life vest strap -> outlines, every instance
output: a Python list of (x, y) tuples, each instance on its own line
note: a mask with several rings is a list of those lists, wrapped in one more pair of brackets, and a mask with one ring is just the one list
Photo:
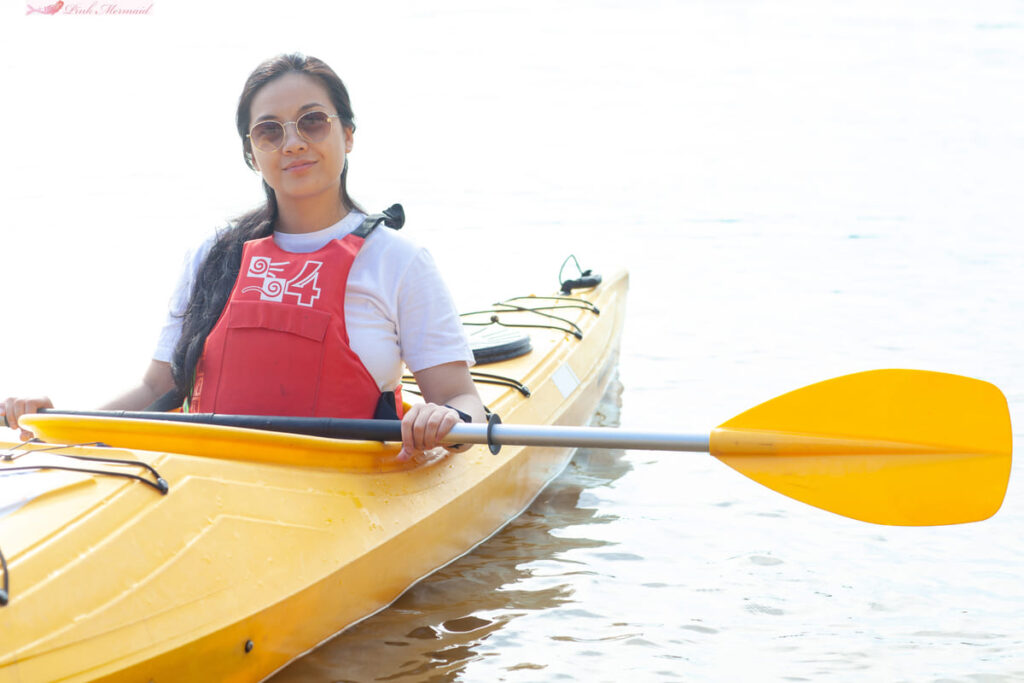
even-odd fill
[(405, 220), (404, 208), (400, 204), (394, 204), (382, 213), (376, 214), (368, 215), (357, 229), (351, 234), (364, 239), (382, 222), (388, 227), (397, 230), (403, 227)]

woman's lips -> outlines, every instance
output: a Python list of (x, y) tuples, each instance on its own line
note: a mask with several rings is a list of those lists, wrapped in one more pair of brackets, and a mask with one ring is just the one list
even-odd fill
[(307, 161), (295, 163), (285, 167), (284, 172), (299, 172), (309, 168), (316, 163), (313, 161)]

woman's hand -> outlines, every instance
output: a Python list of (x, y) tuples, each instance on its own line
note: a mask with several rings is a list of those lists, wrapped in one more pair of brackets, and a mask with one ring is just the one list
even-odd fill
[[(152, 360), (140, 384), (102, 407), (103, 410), (142, 410), (175, 386), (169, 363)], [(36, 398), (7, 398), (0, 406), (0, 416), (4, 417), (8, 426), (12, 429), (19, 429), (19, 418), (26, 414), (35, 413), (42, 409), (53, 408), (53, 403), (47, 396)], [(22, 428), (21, 435), (22, 439), (27, 441), (33, 438), (32, 434)], [(0, 426), (3, 426), (4, 419), (0, 419)]]
[[(402, 419), (403, 446), (398, 456), (399, 462), (421, 457), (423, 452), (442, 445), (441, 441), (461, 419), (458, 411), (462, 411), (470, 416), (474, 422), (486, 421), (484, 409), (465, 362), (451, 362), (416, 371), (414, 375), (425, 402), (412, 406)], [(464, 450), (469, 446), (456, 448), (448, 444), (447, 450), (458, 452)]]
[[(9, 428), (14, 429), (19, 429), (18, 419), (25, 414), (35, 413), (42, 409), (53, 408), (53, 403), (48, 397), (30, 398), (11, 398), (6, 399), (0, 407), (0, 412), (4, 417)], [(27, 441), (33, 439), (33, 434), (22, 428), (21, 433), (22, 440)]]
[[(401, 424), (402, 428), (403, 446), (397, 457), (400, 462), (422, 457), (424, 452), (443, 445), (442, 440), (456, 424), (460, 424), (462, 420), (456, 410), (447, 406), (426, 403), (413, 405), (403, 418)], [(449, 451), (459, 451), (466, 447), (454, 448), (450, 445), (445, 445)]]

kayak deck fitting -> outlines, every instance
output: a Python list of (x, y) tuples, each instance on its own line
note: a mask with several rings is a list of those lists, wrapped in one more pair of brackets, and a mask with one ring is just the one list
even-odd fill
[[(417, 581), (474, 548), (523, 511), (568, 462), (574, 449), (507, 445), (495, 456), (485, 446), (407, 464), (395, 461), (396, 445), (211, 426), (40, 414), (26, 417), (25, 424), (48, 443), (102, 442), (110, 447), (0, 444), (0, 515), (0, 550), (5, 554), (10, 603), (0, 609), (0, 683), (46, 680), (260, 680), (352, 624), (386, 607)], [(474, 371), (483, 402), (509, 424), (586, 425), (615, 371), (629, 278), (621, 272), (579, 295), (518, 298), (466, 318), (493, 337), (481, 347), (505, 359)], [(166, 492), (124, 476), (106, 476), (116, 471), (166, 483)], [(73, 456), (130, 461), (134, 467), (115, 462), (82, 461)]]

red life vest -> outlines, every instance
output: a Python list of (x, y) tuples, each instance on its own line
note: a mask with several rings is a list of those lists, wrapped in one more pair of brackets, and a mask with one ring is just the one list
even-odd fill
[[(240, 271), (221, 317), (208, 336), (196, 372), (188, 411), (235, 414), (365, 418), (374, 418), (383, 396), (376, 382), (357, 355), (351, 350), (345, 323), (344, 299), (350, 269), (368, 231), (358, 230), (310, 254), (283, 252), (270, 237), (244, 243)], [(395, 401), (400, 418), (401, 399)]]

